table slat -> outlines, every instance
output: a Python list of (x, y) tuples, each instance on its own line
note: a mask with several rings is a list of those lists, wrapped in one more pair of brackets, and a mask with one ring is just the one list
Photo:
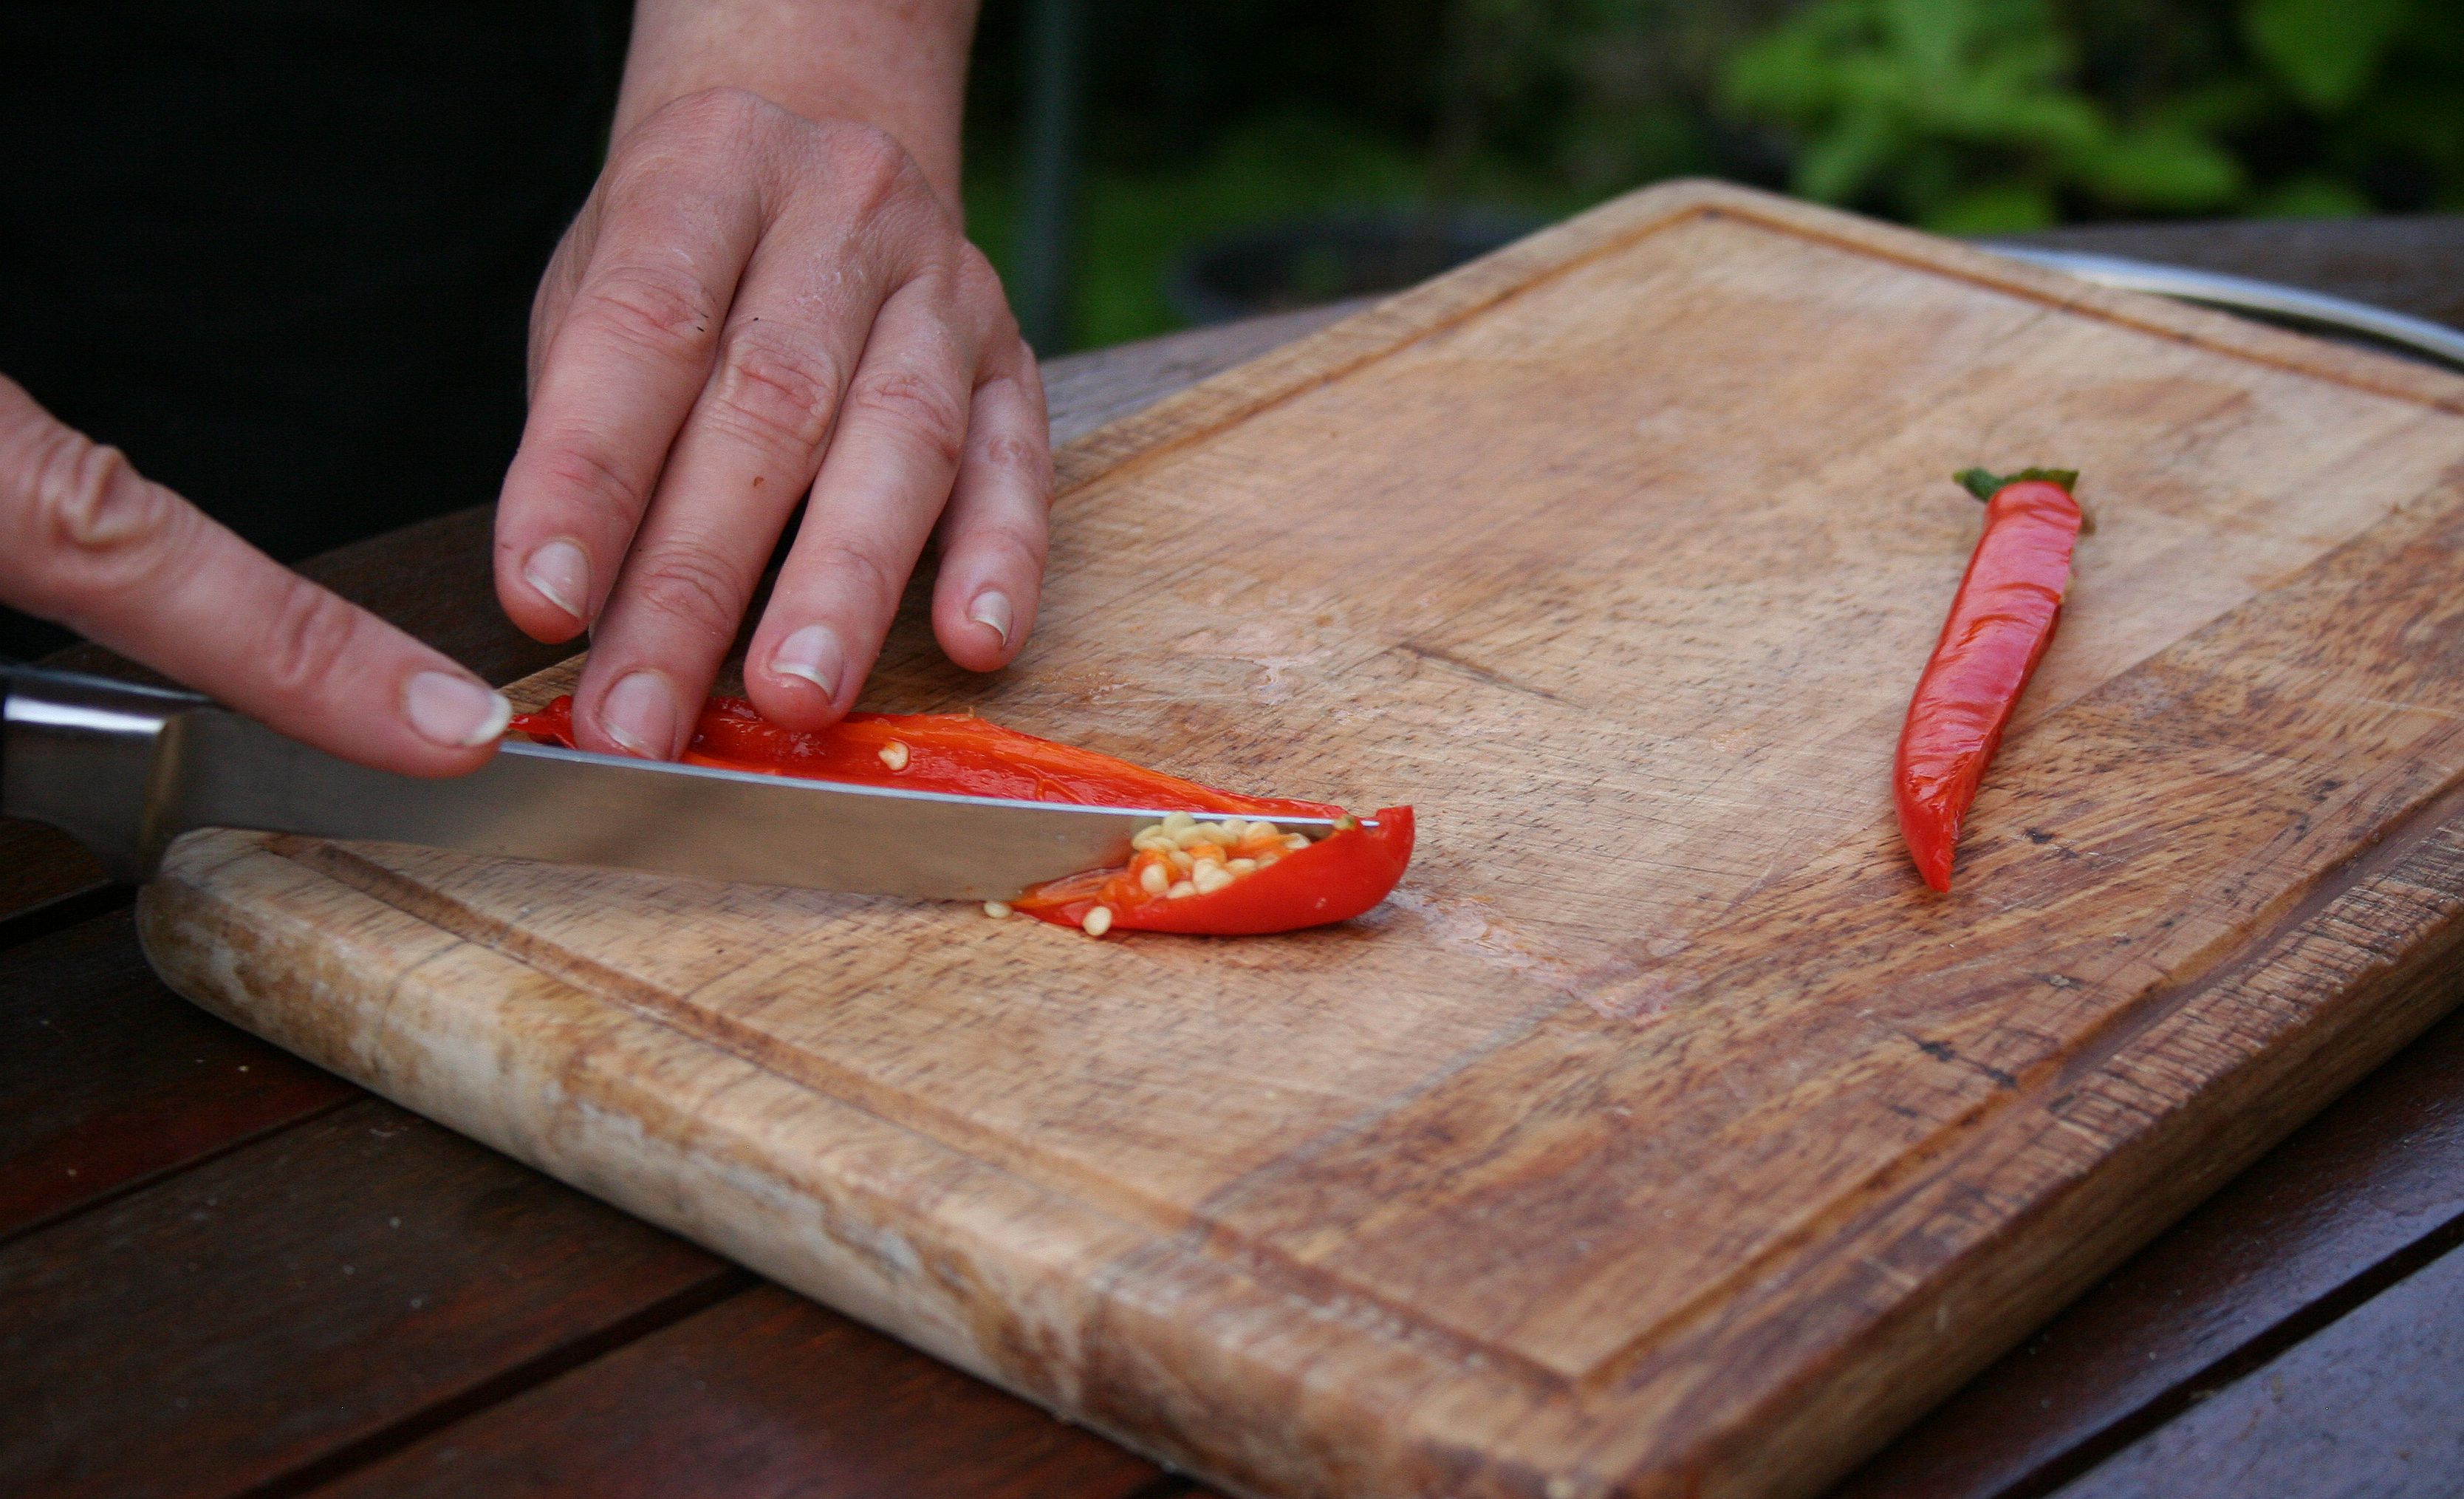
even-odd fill
[(2315, 1321), (2321, 1308), (2343, 1306), (2464, 1228), (2464, 1012), (2448, 1018), (1946, 1402), (1834, 1491), (1834, 1499), (1978, 1499), (2059, 1481), (2183, 1407), (2216, 1371), (2246, 1365), (2254, 1350), (2277, 1347)]
[(109, 884), (101, 864), (66, 835), (43, 825), (0, 817), (0, 950), (38, 937), (65, 923), (57, 917), (66, 914), (72, 920), (93, 913), (80, 908), (71, 913), (69, 906), (106, 889)]
[(2449, 1253), (2263, 1366), (2219, 1388), (2199, 1390), (2199, 1403), (2060, 1491), (2058, 1499), (2235, 1499), (2337, 1495), (2362, 1499), (2450, 1499), (2464, 1488), (2464, 1248)]
[(765, 1286), (742, 1293), (436, 1435), (335, 1486), (333, 1496), (594, 1495), (603, 1499), (708, 1492), (746, 1499), (792, 1493), (809, 1499), (942, 1495), (1005, 1499), (1065, 1494), (1080, 1499), (1152, 1494), (1165, 1474), (1112, 1444), (940, 1365), (790, 1292)]
[(0, 1247), (0, 1493), (215, 1495), (298, 1480), (372, 1453), (641, 1331), (747, 1280), (721, 1261), (404, 1112), (370, 1098)]
[(123, 909), (0, 954), (0, 1241), (363, 1094), (360, 1090), (189, 1005), (156, 980), (135, 944), (132, 915)]

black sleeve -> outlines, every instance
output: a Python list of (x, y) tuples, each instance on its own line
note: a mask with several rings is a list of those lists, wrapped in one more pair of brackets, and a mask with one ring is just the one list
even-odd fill
[[(0, 0), (0, 368), (55, 411), (286, 562), (425, 517), (492, 499), (520, 430), (527, 308), (539, 275), (601, 160), (622, 47), (622, 7), (598, 0)], [(0, 622), (0, 650), (27, 655), (53, 643), (22, 617)]]

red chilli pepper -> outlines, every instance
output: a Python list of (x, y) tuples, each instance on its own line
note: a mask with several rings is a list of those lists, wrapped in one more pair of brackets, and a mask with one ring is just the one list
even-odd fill
[(1394, 889), (1409, 863), (1415, 841), (1414, 812), (1409, 806), (1380, 809), (1372, 825), (1339, 815), (1339, 808), (1327, 806), (1307, 815), (1338, 817), (1337, 830), (1211, 892), (1175, 897), (1142, 890), (1133, 871), (1093, 871), (1041, 885), (1015, 902), (1016, 909), (1055, 924), (1084, 927), (1088, 917), (1099, 905), (1113, 912), (1109, 927), (1198, 935), (1265, 935), (1347, 920), (1375, 907)]
[(1911, 700), (1896, 758), (1894, 781), (1901, 829), (1915, 865), (1931, 889), (1947, 892), (1961, 826), (2020, 695), (2056, 628), (2069, 578), (2074, 546), (2087, 520), (2072, 493), (2076, 471), (2029, 470), (2006, 479), (1973, 468), (1956, 477), (1989, 506), (1986, 523), (1935, 649)]
[[(684, 762), (736, 770), (907, 789), (1089, 805), (1121, 805), (1214, 816), (1262, 829), (1272, 817), (1344, 818), (1341, 808), (1323, 803), (1234, 794), (1133, 764), (1114, 757), (1025, 735), (967, 715), (854, 715), (822, 731), (795, 731), (770, 723), (741, 698), (713, 697), (705, 704)], [(1415, 837), (1410, 807), (1381, 810), (1373, 826), (1357, 823), (1297, 849), (1261, 843), (1250, 862), (1257, 867), (1211, 892), (1164, 897), (1139, 887), (1132, 871), (1091, 871), (1039, 887), (1013, 903), (1018, 910), (1056, 924), (1085, 927), (1089, 914), (1101, 904), (1112, 914), (1098, 927), (1207, 935), (1261, 935), (1346, 920), (1374, 907), (1391, 892), (1408, 864)], [(512, 730), (572, 747), (572, 699), (565, 695), (539, 713), (514, 717)]]

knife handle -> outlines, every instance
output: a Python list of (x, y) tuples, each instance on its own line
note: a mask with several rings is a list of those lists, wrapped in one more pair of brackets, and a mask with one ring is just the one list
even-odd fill
[(181, 717), (209, 702), (194, 694), (11, 662), (0, 663), (0, 813), (50, 824), (65, 831), (98, 856), (116, 878), (134, 882), (148, 877), (178, 827), (165, 826), (159, 811), (168, 801), (165, 783)]

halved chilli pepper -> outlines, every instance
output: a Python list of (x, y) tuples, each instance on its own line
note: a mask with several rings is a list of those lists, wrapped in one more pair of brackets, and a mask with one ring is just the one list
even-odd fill
[[(1348, 919), (1375, 906), (1397, 883), (1411, 854), (1415, 831), (1409, 807), (1380, 811), (1372, 826), (1353, 821), (1331, 804), (1229, 793), (1095, 752), (1013, 731), (970, 716), (855, 714), (822, 731), (795, 731), (768, 722), (742, 698), (711, 697), (682, 760), (691, 764), (862, 784), (1086, 805), (1143, 806), (1175, 813), (1165, 823), (1140, 830), (1135, 859), (1127, 871), (1093, 871), (1038, 887), (1013, 903), (1018, 911), (1098, 935), (1114, 928), (1208, 935), (1262, 935)], [(517, 716), (511, 729), (572, 747), (572, 699), (566, 695), (537, 714)], [(1352, 825), (1312, 843), (1271, 826), (1277, 816), (1343, 819)], [(1153, 890), (1157, 860), (1181, 875)]]
[(2032, 469), (2007, 478), (1972, 468), (1956, 478), (1988, 504), (1986, 523), (1937, 644), (1910, 702), (1895, 762), (1895, 795), (1903, 835), (1917, 869), (1934, 891), (1948, 891), (1960, 827), (2025, 686), (2050, 642), (2063, 604), (2075, 544), (2086, 517), (2072, 494), (2077, 472)]
[(1122, 871), (1092, 871), (1042, 885), (1015, 901), (1016, 909), (1056, 924), (1074, 925), (1098, 936), (1112, 928), (1204, 935), (1263, 935), (1346, 920), (1373, 909), (1394, 889), (1408, 864), (1416, 836), (1411, 807), (1382, 808), (1368, 825), (1325, 805), (1305, 815), (1337, 817), (1336, 830), (1314, 842), (1239, 814), (1209, 822), (1177, 813), (1139, 833), (1132, 864)]

